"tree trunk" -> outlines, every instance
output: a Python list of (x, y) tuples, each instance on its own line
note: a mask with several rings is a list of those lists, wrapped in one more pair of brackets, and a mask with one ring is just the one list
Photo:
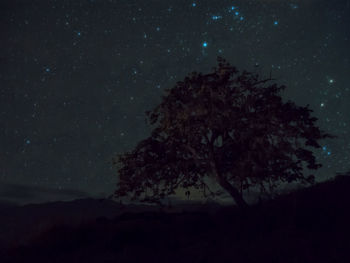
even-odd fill
[(238, 190), (234, 187), (226, 180), (223, 177), (219, 176), (218, 177), (218, 181), (221, 187), (222, 187), (229, 193), (236, 203), (237, 205), (240, 209), (244, 209), (248, 207), (248, 205), (241, 195)]
[[(210, 162), (210, 164), (213, 170), (212, 170), (216, 176), (218, 182), (220, 186), (224, 188), (231, 196), (234, 200), (237, 205), (241, 210), (246, 210), (244, 209), (248, 207), (248, 205), (244, 199), (243, 198), (242, 194), (233, 186), (229, 183), (219, 171), (219, 169), (217, 169), (217, 165), (215, 159), (216, 158), (212, 158), (213, 161)], [(213, 151), (211, 147), (211, 153), (213, 157)]]

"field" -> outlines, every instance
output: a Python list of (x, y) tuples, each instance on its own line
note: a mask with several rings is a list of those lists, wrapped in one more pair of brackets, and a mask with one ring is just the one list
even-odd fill
[[(118, 204), (109, 201), (85, 200), (39, 205), (27, 207), (7, 207), (0, 210), (3, 229), (1, 233), (2, 240), (1, 262), (144, 262), (291, 262), (350, 262), (349, 252), (350, 248), (350, 178), (346, 176), (338, 176), (337, 178), (317, 185), (281, 196), (273, 200), (252, 206), (244, 212), (234, 207), (224, 207), (216, 205), (206, 206), (195, 205), (178, 207), (172, 210), (162, 211), (157, 207), (141, 206), (122, 207)], [(9, 226), (9, 217), (15, 225)]]

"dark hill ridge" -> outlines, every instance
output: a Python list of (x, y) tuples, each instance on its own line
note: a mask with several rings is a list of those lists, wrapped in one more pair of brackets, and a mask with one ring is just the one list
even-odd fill
[(3, 200), (0, 200), (0, 211), (6, 209), (13, 207), (17, 206), (16, 205), (15, 203)]
[[(38, 204), (29, 204), (20, 206), (7, 202), (0, 203), (0, 248), (3, 247), (13, 246), (13, 244), (24, 244), (48, 229), (55, 225), (64, 224), (77, 225), (85, 221), (91, 221), (100, 218), (110, 219), (125, 213), (140, 213), (146, 211), (158, 211), (159, 207), (155, 206), (138, 204), (132, 205), (122, 205), (109, 199), (97, 199), (87, 198), (70, 201), (61, 201)], [(184, 203), (172, 210), (177, 211), (181, 211), (184, 209), (191, 210), (195, 209), (199, 205), (191, 203), (187, 204)]]
[(5, 246), (10, 245), (15, 242), (20, 243), (24, 242), (56, 224), (78, 224), (83, 221), (93, 220), (98, 217), (112, 218), (126, 211), (143, 211), (151, 208), (152, 207), (137, 205), (123, 206), (111, 200), (95, 199), (88, 198), (86, 199), (80, 199), (72, 201), (61, 201), (39, 204), (29, 204), (21, 206), (17, 206), (6, 202), (2, 205), (0, 203), (0, 245)]
[(13, 246), (11, 250), (3, 255), (3, 262), (166, 262), (301, 262), (350, 262), (350, 213), (350, 178), (346, 176), (338, 176), (337, 178), (311, 187), (278, 197), (274, 200), (253, 206), (243, 212), (231, 207), (224, 207), (209, 213), (204, 210), (170, 213), (161, 212), (156, 210), (128, 211), (113, 218), (102, 217), (77, 225), (64, 224), (54, 226), (24, 245)]

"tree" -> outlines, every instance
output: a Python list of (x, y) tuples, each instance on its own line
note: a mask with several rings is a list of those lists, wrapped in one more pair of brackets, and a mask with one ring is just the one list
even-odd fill
[(317, 163), (310, 147), (321, 148), (317, 140), (335, 137), (320, 130), (315, 124), (317, 118), (309, 116), (312, 111), (309, 107), (298, 107), (291, 101), (283, 102), (279, 94), (286, 87), (271, 83), (272, 79), (260, 79), (259, 75), (245, 71), (240, 72), (219, 56), (218, 67), (214, 67), (212, 73), (204, 75), (194, 72), (178, 83), (171, 89), (167, 89), (161, 103), (151, 111), (146, 112), (148, 123), (154, 127), (151, 136), (137, 144), (134, 150), (119, 155), (113, 160), (118, 169), (119, 180), (114, 196), (119, 198), (128, 196), (135, 200), (159, 203), (162, 198), (175, 193), (176, 188), (186, 188), (192, 187), (209, 191), (213, 196), (221, 193), (211, 191), (205, 179), (207, 177), (214, 178), (222, 188), (230, 194), (238, 206), (242, 208), (248, 206), (243, 197), (244, 190), (258, 186), (264, 191), (268, 187), (272, 188), (283, 182), (299, 181), (305, 183), (313, 183), (314, 175), (304, 175), (303, 170), (305, 166), (309, 169), (318, 169), (322, 165)]

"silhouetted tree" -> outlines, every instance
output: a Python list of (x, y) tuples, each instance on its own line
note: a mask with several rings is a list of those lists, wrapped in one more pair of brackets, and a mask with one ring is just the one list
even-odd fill
[(298, 181), (311, 184), (314, 180), (314, 175), (303, 175), (303, 168), (316, 169), (322, 166), (316, 162), (312, 151), (306, 147), (320, 148), (317, 140), (333, 136), (325, 133), (315, 126), (317, 118), (309, 116), (312, 111), (307, 107), (298, 107), (292, 101), (283, 102), (279, 94), (285, 87), (271, 84), (272, 79), (259, 79), (258, 73), (240, 72), (219, 56), (218, 67), (213, 67), (213, 73), (204, 75), (194, 72), (167, 91), (160, 104), (152, 111), (146, 111), (149, 123), (155, 127), (150, 137), (140, 142), (133, 151), (116, 156), (114, 163), (118, 168), (119, 181), (114, 196), (118, 198), (128, 196), (135, 200), (160, 203), (161, 199), (168, 195), (174, 194), (177, 188), (183, 188), (210, 189), (203, 178), (208, 177), (215, 178), (219, 185), (230, 194), (239, 207), (247, 206), (242, 193), (251, 186), (260, 186), (263, 191), (268, 187), (275, 187), (278, 183)]

